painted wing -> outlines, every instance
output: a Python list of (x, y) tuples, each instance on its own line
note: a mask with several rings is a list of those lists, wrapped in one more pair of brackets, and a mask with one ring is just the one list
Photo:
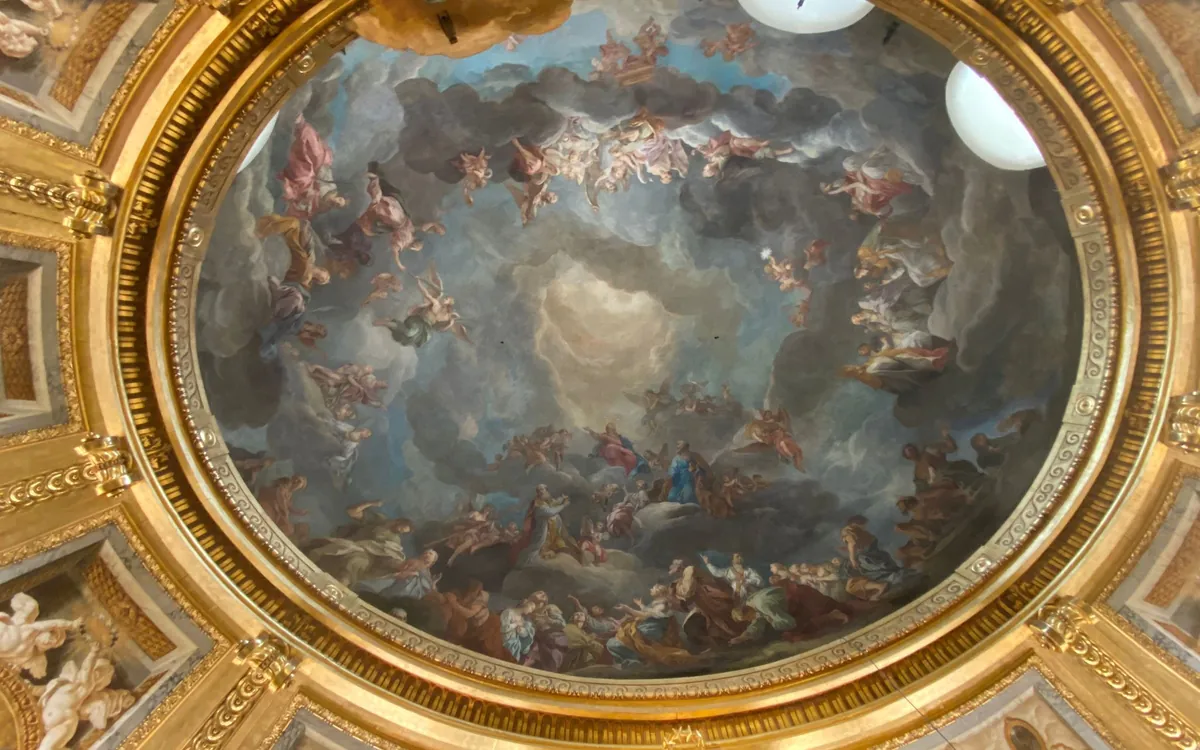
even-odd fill
[(647, 408), (647, 400), (644, 394), (624, 392), (623, 394), (630, 402), (643, 408)]
[(460, 339), (468, 343), (473, 343), (469, 336), (465, 325), (460, 321), (456, 321), (451, 325), (450, 329), (453, 334)]
[(784, 428), (787, 432), (791, 433), (791, 422), (790, 415), (782, 405), (776, 412), (776, 419)]

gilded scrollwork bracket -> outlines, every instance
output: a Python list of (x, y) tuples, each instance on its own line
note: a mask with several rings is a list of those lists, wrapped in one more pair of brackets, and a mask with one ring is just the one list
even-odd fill
[(1085, 630), (1097, 622), (1097, 617), (1088, 603), (1072, 597), (1058, 597), (1039, 609), (1033, 620), (1028, 623), (1042, 646), (1056, 652), (1070, 655), (1082, 663), (1095, 675), (1152, 729), (1179, 750), (1196, 750), (1200, 745), (1200, 733), (1091, 638)]
[(1165, 442), (1170, 446), (1193, 454), (1200, 453), (1200, 392), (1196, 391), (1173, 397), (1169, 402), (1165, 435)]
[(1047, 7), (1048, 9), (1057, 14), (1066, 13), (1075, 10), (1085, 4), (1086, 0), (1041, 0), (1041, 4)]
[(134, 483), (135, 477), (132, 467), (132, 460), (121, 438), (88, 435), (75, 450), (81, 460), (69, 466), (48, 471), (12, 482), (0, 486), (0, 516), (16, 512), (90, 486), (102, 497), (112, 498), (118, 496)]
[(132, 459), (123, 438), (91, 434), (75, 449), (77, 454), (84, 459), (84, 474), (91, 478), (96, 494), (105, 497), (112, 498), (120, 495), (133, 484), (135, 477)]
[(245, 640), (240, 643), (235, 662), (246, 665), (246, 669), (215, 710), (187, 743), (186, 750), (215, 750), (224, 747), (258, 701), (268, 692), (286, 688), (290, 683), (296, 667), (286, 644), (274, 636), (263, 634), (253, 640)]
[(1181, 148), (1175, 161), (1162, 168), (1161, 173), (1171, 206), (1176, 210), (1200, 210), (1200, 141), (1195, 141)]
[(63, 214), (62, 224), (78, 237), (107, 236), (111, 234), (118, 200), (121, 192), (119, 187), (108, 181), (103, 174), (94, 170), (75, 176), (72, 185), (55, 182), (35, 176), (16, 172), (0, 167), (0, 194), (10, 195), (22, 201), (51, 208)]

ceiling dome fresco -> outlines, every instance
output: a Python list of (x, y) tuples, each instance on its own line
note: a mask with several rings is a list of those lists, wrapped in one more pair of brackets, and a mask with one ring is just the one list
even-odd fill
[(467, 59), (417, 55), (355, 41), (284, 103), (274, 130), (237, 176), (219, 212), (197, 294), (196, 344), (208, 401), (242, 478), (269, 518), (310, 560), (378, 610), (436, 638), (503, 662), (580, 677), (631, 679), (682, 677), (755, 667), (808, 652), (891, 614), (944, 581), (1003, 525), (1044, 466), (1059, 430), (1081, 347), (1083, 298), (1072, 240), (1047, 172), (1008, 173), (983, 162), (957, 137), (945, 107), (945, 85), (956, 59), (935, 42), (877, 12), (844, 31), (798, 37), (761, 25), (734, 2), (694, 2), (669, 12), (637, 3), (577, 3), (571, 19), (545, 36), (516, 37)]

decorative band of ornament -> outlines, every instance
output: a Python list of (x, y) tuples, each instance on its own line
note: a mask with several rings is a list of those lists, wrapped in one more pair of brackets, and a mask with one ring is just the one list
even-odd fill
[(1028, 625), (1036, 632), (1040, 645), (1052, 650), (1073, 655), (1104, 681), (1108, 688), (1122, 698), (1131, 709), (1153, 730), (1168, 740), (1171, 746), (1180, 750), (1196, 750), (1200, 745), (1200, 732), (1175, 712), (1146, 686), (1088, 637), (1083, 628), (1094, 623), (1097, 618), (1089, 604), (1072, 597), (1058, 597), (1042, 607)]
[(1200, 390), (1171, 398), (1168, 410), (1168, 420), (1166, 436), (1166, 444), (1189, 453), (1200, 453)]
[(664, 738), (662, 746), (664, 750), (705, 750), (708, 746), (702, 733), (688, 725), (681, 728), (677, 728)]
[(93, 486), (97, 494), (106, 497), (117, 497), (134, 482), (129, 454), (120, 438), (89, 435), (75, 450), (84, 460), (64, 468), (56, 469), (0, 486), (0, 516), (12, 513), (75, 491), (84, 487)]
[(1041, 0), (1042, 4), (1051, 11), (1058, 14), (1070, 12), (1080, 7), (1085, 4), (1086, 0)]
[(74, 177), (74, 186), (54, 182), (35, 176), (23, 174), (0, 168), (0, 194), (10, 195), (24, 201), (51, 208), (66, 214), (61, 223), (79, 237), (108, 236), (111, 232), (120, 190), (97, 171), (93, 170)]
[(1182, 147), (1175, 161), (1162, 168), (1162, 176), (1165, 182), (1165, 188), (1172, 207), (1177, 210), (1200, 210), (1200, 141)]
[(284, 688), (289, 684), (295, 669), (295, 662), (289, 658), (287, 646), (274, 636), (264, 634), (251, 641), (247, 640), (240, 643), (236, 661), (247, 664), (247, 669), (224, 698), (221, 704), (205, 721), (185, 746), (186, 750), (215, 750), (224, 746), (252, 708), (266, 692)]
[(85, 475), (90, 476), (98, 495), (110, 498), (118, 496), (134, 483), (135, 477), (131, 458), (123, 438), (90, 434), (74, 451), (86, 460)]

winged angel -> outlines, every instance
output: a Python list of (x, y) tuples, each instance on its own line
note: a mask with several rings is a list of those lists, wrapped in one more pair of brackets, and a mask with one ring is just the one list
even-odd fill
[(410, 308), (408, 314), (402, 321), (392, 318), (376, 320), (375, 325), (390, 329), (394, 340), (402, 344), (416, 348), (426, 344), (434, 333), (450, 332), (464, 341), (471, 343), (467, 330), (460, 316), (454, 308), (455, 298), (444, 293), (444, 283), (438, 273), (435, 263), (431, 261), (425, 277), (410, 274), (417, 283), (423, 302)]
[(756, 452), (774, 450), (782, 460), (789, 462), (799, 471), (803, 472), (803, 452), (793, 436), (790, 416), (784, 407), (774, 411), (767, 409), (757, 410), (754, 418), (745, 428), (745, 434), (752, 442), (736, 452)]

